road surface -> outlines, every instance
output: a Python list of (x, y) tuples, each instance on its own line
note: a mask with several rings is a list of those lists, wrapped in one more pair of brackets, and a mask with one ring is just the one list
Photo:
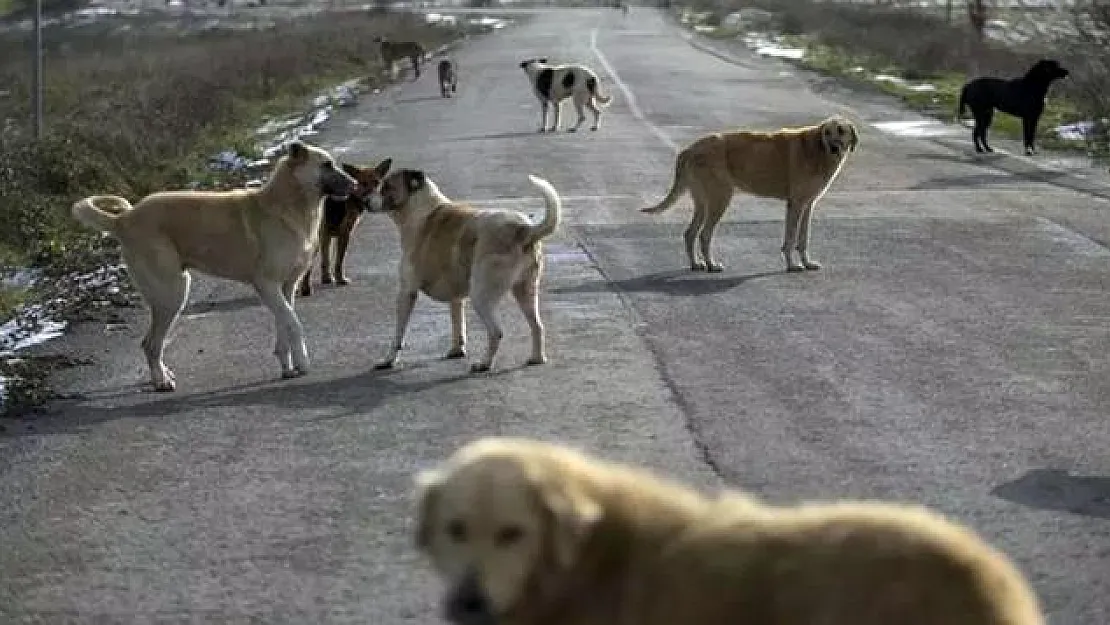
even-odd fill
[[(508, 300), (500, 312), (507, 332), (494, 375), (468, 376), (465, 362), (440, 360), (448, 345), (447, 309), (420, 299), (398, 371), (372, 372), (390, 342), (398, 244), (393, 225), (382, 216), (362, 221), (348, 264), (351, 287), (324, 287), (299, 303), (315, 368), (302, 380), (276, 381), (271, 319), (246, 288), (203, 279), (167, 353), (180, 385), (173, 396), (145, 392), (147, 373), (137, 345), (146, 324), (142, 315), (122, 329), (89, 324), (52, 346), (96, 359), (61, 375), (70, 397), (36, 420), (9, 424), (0, 445), (0, 622), (218, 622), (407, 624), (435, 622), (438, 586), (412, 548), (411, 476), (477, 435), (520, 434), (560, 440), (656, 468), (700, 486), (740, 485), (779, 502), (812, 497), (876, 497), (929, 503), (974, 526), (1018, 561), (1032, 578), (1055, 625), (1104, 625), (1110, 621), (1110, 443), (1106, 277), (1110, 268), (1108, 203), (1061, 174), (1014, 175), (1015, 160), (972, 161), (962, 130), (936, 140), (901, 137), (875, 124), (920, 119), (889, 104), (829, 87), (781, 64), (734, 51), (726, 59), (694, 47), (658, 11), (637, 8), (626, 19), (613, 10), (556, 10), (458, 49), (461, 83), (457, 99), (440, 100), (432, 71), (338, 116), (320, 141), (356, 163), (392, 156), (397, 166), (422, 168), (451, 197), (539, 214), (543, 204), (525, 176), (532, 171), (549, 179), (565, 197), (566, 224), (548, 245), (542, 309), (549, 332), (550, 365), (527, 368), (527, 328)], [(818, 211), (811, 246), (824, 271), (787, 275), (779, 257), (782, 204), (749, 198), (736, 199), (714, 243), (727, 271), (714, 276), (687, 272), (681, 242), (689, 201), (654, 219), (635, 210), (661, 196), (670, 180), (674, 148), (707, 131), (737, 125), (768, 128), (811, 122), (838, 111), (865, 122), (861, 148)], [(614, 99), (597, 133), (536, 135), (539, 110), (517, 63), (531, 56), (584, 61), (597, 67)], [(471, 313), (471, 353), (484, 347), (484, 337)]]

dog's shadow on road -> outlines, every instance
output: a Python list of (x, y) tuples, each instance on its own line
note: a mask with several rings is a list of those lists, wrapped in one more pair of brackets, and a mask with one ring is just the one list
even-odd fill
[(484, 140), (491, 140), (517, 138), (525, 137), (542, 136), (537, 130), (531, 130), (529, 131), (520, 131), (496, 133), (481, 135), (454, 137), (448, 138), (441, 140), (447, 142), (475, 141)]
[(1036, 509), (1068, 512), (1075, 514), (1103, 519), (1110, 519), (1110, 476), (1078, 476), (1069, 474), (1066, 470), (1054, 469), (1035, 469), (1014, 480), (995, 487), (991, 492), (996, 497)]
[[(174, 417), (183, 413), (240, 407), (273, 407), (276, 412), (318, 411), (322, 408), (334, 408), (338, 411), (328, 417), (332, 419), (366, 413), (394, 397), (405, 396), (476, 378), (466, 373), (430, 380), (413, 381), (395, 378), (389, 371), (364, 370), (345, 377), (313, 380), (309, 377), (293, 380), (269, 379), (197, 393), (181, 392), (163, 394), (152, 391), (147, 383), (129, 385), (127, 389), (113, 388), (55, 401), (47, 413), (36, 416), (32, 433), (36, 435), (77, 432), (104, 422), (132, 418), (138, 419)], [(132, 405), (103, 407), (90, 405), (90, 401), (109, 400), (135, 395), (142, 396)], [(17, 432), (9, 431), (0, 437), (20, 436)]]
[(673, 296), (697, 296), (714, 294), (728, 291), (753, 280), (780, 275), (782, 271), (764, 272), (738, 276), (730, 276), (701, 272), (695, 273), (687, 269), (650, 274), (621, 280), (587, 282), (573, 286), (552, 288), (551, 292), (559, 294), (612, 292), (641, 293), (647, 292)]

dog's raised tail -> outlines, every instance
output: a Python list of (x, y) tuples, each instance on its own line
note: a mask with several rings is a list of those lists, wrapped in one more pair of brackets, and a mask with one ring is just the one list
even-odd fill
[(73, 217), (88, 227), (113, 234), (116, 232), (116, 223), (120, 214), (132, 210), (132, 205), (128, 200), (122, 197), (113, 195), (97, 195), (84, 198), (72, 205), (71, 210)]
[(674, 175), (671, 186), (668, 191), (666, 196), (657, 204), (649, 207), (641, 208), (640, 212), (651, 214), (656, 214), (661, 213), (667, 210), (684, 194), (687, 189), (686, 172), (688, 165), (689, 155), (687, 151), (683, 150), (676, 157), (675, 162)]
[(540, 190), (545, 200), (545, 214), (542, 221), (532, 227), (529, 243), (533, 243), (550, 235), (558, 228), (561, 220), (562, 201), (553, 185), (545, 179), (529, 174), (529, 181)]

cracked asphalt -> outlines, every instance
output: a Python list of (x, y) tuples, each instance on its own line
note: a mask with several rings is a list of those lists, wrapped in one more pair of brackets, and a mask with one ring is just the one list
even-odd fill
[[(433, 71), (338, 114), (318, 141), (352, 162), (369, 163), (390, 155), (398, 166), (423, 168), (448, 196), (486, 206), (543, 211), (527, 173), (547, 177), (565, 198), (565, 225), (549, 243), (541, 310), (549, 332), (549, 365), (527, 368), (527, 327), (508, 299), (500, 310), (507, 334), (493, 375), (469, 376), (464, 362), (443, 360), (450, 326), (446, 307), (420, 299), (397, 371), (371, 371), (390, 343), (398, 243), (392, 222), (374, 215), (363, 220), (348, 258), (349, 287), (321, 287), (298, 303), (315, 369), (305, 378), (280, 382), (271, 352), (273, 322), (245, 287), (201, 278), (166, 355), (180, 382), (175, 395), (149, 393), (138, 344), (147, 320), (138, 310), (124, 328), (85, 324), (47, 348), (96, 359), (57, 376), (66, 397), (32, 420), (8, 422), (0, 442), (0, 621), (8, 623), (250, 622), (395, 624), (436, 621), (437, 584), (411, 548), (411, 476), (477, 435), (519, 434), (556, 439), (661, 470), (700, 486), (737, 485), (774, 499), (865, 497), (924, 502), (967, 522), (1016, 559), (1033, 580), (1054, 625), (1104, 625), (1110, 621), (1110, 445), (1108, 363), (1109, 196), (1103, 180), (1038, 169), (1026, 159), (975, 159), (962, 128), (925, 140), (881, 131), (875, 124), (920, 118), (881, 98), (840, 89), (783, 64), (730, 48), (708, 55), (656, 10), (636, 7), (628, 17), (607, 9), (552, 10), (455, 50), (461, 73), (458, 97), (440, 99)], [(737, 196), (714, 245), (727, 270), (714, 276), (687, 272), (681, 242), (690, 200), (653, 219), (635, 210), (661, 197), (670, 179), (674, 148), (707, 131), (734, 126), (767, 128), (808, 123), (839, 111), (863, 123), (862, 145), (817, 211), (811, 248), (824, 271), (787, 275), (780, 261), (782, 203)], [(614, 98), (597, 133), (537, 135), (539, 108), (517, 63), (533, 55), (590, 63)], [(484, 348), (484, 334), (471, 312), (470, 351)]]

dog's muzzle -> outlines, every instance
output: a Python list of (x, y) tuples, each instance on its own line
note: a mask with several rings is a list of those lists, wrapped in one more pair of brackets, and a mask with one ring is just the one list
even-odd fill
[(362, 204), (365, 211), (370, 212), (384, 212), (384, 207), (382, 197), (377, 193), (370, 193), (362, 198)]
[(447, 621), (459, 625), (496, 625), (497, 619), (493, 612), (492, 607), (480, 584), (476, 575), (469, 574), (447, 594), (443, 608), (444, 617)]

